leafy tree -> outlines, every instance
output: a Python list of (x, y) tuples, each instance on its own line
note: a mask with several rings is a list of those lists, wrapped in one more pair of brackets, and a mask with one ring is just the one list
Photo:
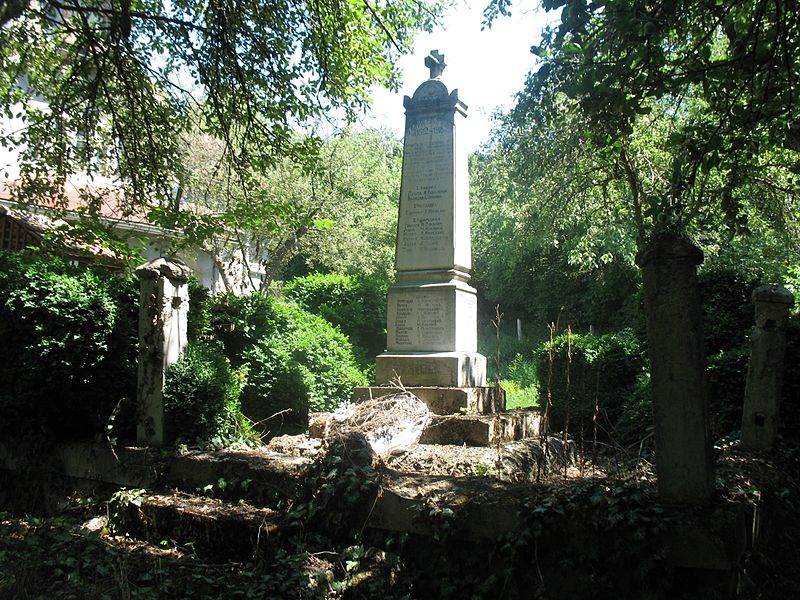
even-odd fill
[(325, 143), (321, 151), (316, 173), (319, 179), (316, 194), (324, 204), (324, 216), (330, 220), (330, 228), (314, 228), (298, 243), (298, 250), (306, 263), (312, 270), (349, 275), (366, 275), (389, 279), (393, 276), (397, 210), (401, 175), (402, 145), (389, 132), (374, 130), (355, 132), (349, 130)]
[(275, 271), (285, 261), (285, 255), (293, 246), (293, 242), (311, 228), (325, 226), (325, 220), (314, 218), (321, 207), (310, 198), (308, 174), (302, 163), (313, 163), (313, 156), (300, 159), (280, 158), (262, 174), (251, 168), (238, 171), (225, 154), (225, 141), (205, 134), (196, 134), (191, 137), (187, 145), (186, 172), (181, 189), (182, 206), (180, 212), (158, 211), (166, 219), (172, 218), (185, 235), (175, 240), (176, 245), (202, 247), (212, 258), (227, 292), (232, 292), (240, 286), (256, 290), (262, 287), (261, 281), (251, 279), (250, 274), (264, 268), (267, 273), (265, 285), (271, 281)]
[(592, 219), (587, 205), (559, 207), (552, 216), (546, 207), (548, 182), (543, 174), (536, 176), (536, 186), (519, 187), (515, 182), (522, 180), (520, 169), (530, 164), (517, 154), (511, 156), (495, 147), (473, 156), (472, 169), (474, 179), (471, 191), (472, 201), (474, 260), (474, 284), (481, 290), (480, 297), (493, 309), (499, 303), (511, 327), (517, 317), (528, 323), (522, 328), (542, 339), (547, 336), (547, 324), (559, 320), (577, 330), (588, 330), (590, 326), (608, 331), (632, 326), (633, 315), (637, 314), (639, 299), (635, 293), (640, 282), (633, 263), (633, 243), (624, 222), (615, 223), (608, 219)]
[(196, 135), (190, 141), (187, 160), (189, 170), (182, 195), (186, 202), (177, 222), (184, 233), (178, 243), (202, 246), (213, 257), (228, 291), (234, 290), (235, 278), (261, 267), (265, 273), (264, 280), (253, 285), (266, 289), (292, 259), (299, 260), (316, 269), (346, 273), (368, 273), (388, 277), (392, 267), (397, 190), (399, 182), (400, 144), (386, 133), (372, 130), (356, 132), (348, 129), (323, 141), (314, 156), (281, 159), (261, 174), (250, 168), (245, 186), (224, 154), (224, 141), (205, 135)]
[[(707, 237), (719, 239), (719, 230), (731, 237), (747, 230), (750, 216), (766, 221), (775, 232), (795, 230), (799, 132), (793, 116), (794, 90), (800, 69), (800, 15), (792, 3), (778, 0), (660, 0), (544, 0), (544, 9), (562, 9), (560, 24), (545, 31), (541, 43), (532, 49), (543, 61), (537, 72), (531, 74), (504, 124), (503, 151), (520, 153), (551, 185), (550, 210), (560, 205), (564, 214), (592, 214), (607, 224), (627, 223), (638, 250), (637, 262), (642, 267), (657, 444), (664, 456), (676, 430), (683, 433), (683, 448), (671, 448), (673, 464), (659, 462), (660, 485), (668, 500), (686, 500), (676, 475), (683, 469), (697, 500), (709, 497), (714, 485), (709, 469), (695, 467), (711, 460), (698, 288), (694, 266), (703, 256), (690, 240), (702, 244)], [(508, 0), (494, 0), (487, 10), (487, 19), (509, 12)], [(687, 398), (678, 411), (668, 408), (673, 393)], [(674, 387), (673, 370), (681, 370), (680, 390)], [(693, 463), (681, 454), (692, 444)]]
[[(679, 2), (581, 1), (544, 1), (545, 9), (563, 8), (561, 25), (545, 31), (542, 43), (532, 49), (542, 60), (542, 67), (531, 75), (509, 120), (528, 144), (550, 137), (552, 143), (544, 145), (540, 165), (556, 163), (581, 177), (593, 194), (612, 192), (617, 185), (634, 224), (640, 248), (651, 234), (667, 229), (684, 232), (702, 222), (724, 223), (734, 234), (746, 227), (747, 208), (755, 209), (779, 229), (793, 226), (788, 208), (796, 200), (798, 132), (791, 113), (800, 52), (800, 18), (788, 3), (774, 0), (715, 2), (700, 0)], [(507, 3), (493, 3), (494, 11), (507, 10)], [(545, 130), (538, 136), (529, 132), (539, 126)], [(567, 205), (569, 193), (556, 199)], [(579, 178), (564, 178), (579, 184)]]
[[(306, 156), (315, 149), (316, 139), (295, 137), (296, 126), (333, 112), (351, 117), (369, 101), (369, 90), (374, 84), (398, 85), (396, 58), (410, 49), (415, 30), (430, 28), (440, 9), (439, 4), (405, 0), (390, 2), (327, 0), (323, 2), (192, 0), (165, 3), (142, 0), (85, 1), (60, 0), (2, 2), (0, 13), (0, 106), (6, 118), (16, 118), (19, 126), (1, 136), (0, 144), (20, 151), (21, 169), (17, 198), (35, 200), (47, 197), (64, 207), (63, 181), (76, 173), (111, 176), (114, 183), (113, 199), (129, 214), (156, 204), (167, 210), (176, 208), (175, 187), (185, 173), (181, 135), (197, 129), (217, 140), (242, 190), (247, 190), (251, 169), (260, 174), (283, 156)], [(108, 197), (99, 189), (87, 189), (84, 199), (90, 213), (97, 214)]]

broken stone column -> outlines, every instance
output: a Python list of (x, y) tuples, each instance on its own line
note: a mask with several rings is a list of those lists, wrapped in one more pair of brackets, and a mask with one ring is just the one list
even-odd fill
[(138, 267), (136, 273), (140, 280), (139, 347), (137, 400), (137, 438), (139, 445), (160, 446), (165, 442), (163, 391), (167, 371), (178, 359), (187, 346), (187, 316), (189, 307), (188, 282), (191, 271), (183, 262), (173, 258), (159, 258)]
[(779, 408), (782, 391), (786, 342), (786, 332), (790, 308), (794, 300), (793, 295), (784, 288), (776, 286), (762, 286), (753, 291), (756, 322), (752, 337), (752, 348), (746, 384), (741, 437), (743, 447), (753, 450), (769, 448), (774, 444), (777, 435)]
[(672, 233), (664, 233), (655, 237), (637, 257), (637, 263), (642, 271), (652, 392), (658, 487), (662, 501), (670, 503), (701, 503), (709, 501), (714, 491), (714, 477), (701, 306), (696, 268), (703, 260), (702, 251), (688, 241)]

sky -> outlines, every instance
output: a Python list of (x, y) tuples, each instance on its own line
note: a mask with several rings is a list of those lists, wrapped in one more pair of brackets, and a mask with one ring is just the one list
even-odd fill
[(536, 64), (536, 58), (530, 51), (530, 47), (539, 42), (541, 31), (546, 24), (557, 20), (558, 13), (548, 14), (537, 8), (538, 2), (516, 2), (512, 9), (512, 17), (498, 17), (491, 29), (480, 30), (486, 0), (461, 0), (455, 10), (446, 15), (442, 24), (431, 33), (421, 33), (416, 37), (414, 52), (398, 61), (404, 81), (398, 94), (377, 87), (373, 93), (374, 101), (372, 109), (363, 121), (366, 126), (390, 128), (402, 139), (404, 124), (403, 95), (411, 96), (416, 88), (428, 78), (428, 70), (424, 65), (424, 59), (433, 48), (444, 54), (447, 67), (441, 79), (450, 90), (458, 88), (460, 100), (469, 106), (466, 120), (458, 123), (459, 136), (464, 138), (468, 152), (474, 150), (488, 139), (492, 125), (491, 117), (498, 107), (511, 108), (514, 94), (523, 88), (526, 75)]

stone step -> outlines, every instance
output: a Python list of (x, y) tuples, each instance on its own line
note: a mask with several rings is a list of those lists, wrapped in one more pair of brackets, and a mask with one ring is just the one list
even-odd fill
[(163, 546), (166, 541), (171, 546), (190, 551), (200, 559), (216, 562), (248, 562), (258, 555), (269, 554), (290, 538), (291, 528), (284, 512), (265, 508), (258, 508), (242, 502), (232, 503), (208, 497), (176, 492), (170, 494), (136, 493), (120, 493), (112, 521), (114, 531), (142, 541)]
[(488, 415), (475, 414), (453, 415), (432, 415), (430, 422), (423, 432), (419, 444), (464, 444), (468, 446), (490, 446), (502, 443), (537, 437), (540, 435), (541, 414), (538, 410), (516, 410)]
[[(419, 440), (419, 444), (442, 445), (492, 446), (501, 443), (516, 441), (531, 438), (537, 438), (540, 434), (541, 414), (538, 409), (518, 409), (489, 415), (479, 414), (459, 414), (443, 415), (433, 414)], [(309, 418), (309, 436), (323, 440), (328, 434), (328, 426), (335, 418), (332, 413), (310, 413)]]
[(505, 392), (501, 388), (493, 386), (473, 387), (451, 387), (419, 386), (400, 388), (389, 386), (372, 386), (368, 387), (359, 387), (354, 390), (352, 397), (353, 402), (357, 403), (405, 392), (412, 394), (424, 402), (431, 412), (438, 415), (450, 415), (465, 412), (479, 414), (492, 414), (505, 411)]

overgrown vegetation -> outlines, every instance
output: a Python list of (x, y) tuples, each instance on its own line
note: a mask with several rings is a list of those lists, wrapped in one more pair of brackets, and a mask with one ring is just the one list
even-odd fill
[[(53, 440), (110, 435), (130, 436), (134, 425), (133, 410), (136, 388), (136, 361), (138, 349), (138, 283), (132, 279), (105, 270), (74, 266), (55, 257), (4, 253), (0, 254), (0, 347), (0, 431), (15, 434), (45, 435)], [(112, 415), (116, 417), (114, 431), (107, 432), (106, 427)]]
[(307, 310), (322, 317), (342, 331), (349, 339), (363, 368), (374, 363), (375, 357), (386, 349), (386, 319), (387, 291), (390, 283), (386, 280), (374, 277), (333, 274), (313, 274), (305, 277), (297, 278), (287, 283), (285, 290), (285, 295)]
[(100, 530), (93, 533), (81, 532), (74, 516), (51, 519), (30, 518), (17, 520), (0, 513), (0, 596), (12, 600), (45, 596), (59, 600), (155, 600), (167, 597), (184, 600), (216, 600), (221, 597), (249, 600), (271, 597), (298, 600), (320, 598), (309, 585), (311, 558), (301, 549), (294, 555), (280, 549), (271, 556), (265, 556), (258, 565), (207, 564), (187, 553), (174, 550), (166, 539), (162, 548), (149, 548), (125, 538), (107, 538)]
[[(545, 7), (563, 9), (561, 20), (534, 49), (541, 59), (485, 153), (473, 161), (476, 175), (476, 283), (490, 300), (506, 302), (510, 324), (519, 315), (531, 337), (497, 336), (497, 373), (515, 405), (546, 404), (551, 427), (579, 435), (596, 426), (605, 440), (642, 447), (653, 428), (636, 254), (663, 233), (703, 246), (710, 265), (701, 272), (709, 387), (716, 435), (734, 435), (739, 425), (752, 322), (749, 294), (758, 282), (798, 284), (797, 153), (800, 143), (794, 103), (800, 21), (796, 7), (769, 0), (632, 4), (626, 0), (583, 2), (552, 0)], [(378, 139), (359, 165), (338, 165), (336, 156), (356, 156), (359, 140), (343, 138), (341, 155), (332, 150), (321, 167), (318, 139), (295, 137), (289, 123), (325, 113), (329, 104), (355, 110), (372, 81), (394, 82), (392, 41), (407, 49), (413, 30), (430, 22), (422, 5), (305, 7), (263, 13), (246, 3), (197, 15), (189, 5), (174, 15), (89, 4), (74, 7), (48, 2), (9, 2), (0, 12), (0, 49), (16, 68), (5, 69), (0, 105), (22, 104), (29, 125), (0, 143), (23, 146), (22, 199), (64, 201), (60, 182), (78, 168), (120, 175), (133, 213), (143, 198), (161, 200), (150, 218), (183, 230), (194, 241), (258, 232), (268, 279), (281, 270), (390, 271), (393, 177), (398, 164), (397, 146)], [(559, 583), (575, 597), (658, 597), (672, 582), (655, 543), (664, 532), (661, 508), (647, 499), (648, 487), (591, 481), (529, 498), (517, 518), (518, 530), (479, 555), (456, 525), (472, 506), (419, 502), (415, 524), (430, 528), (436, 544), (408, 535), (384, 537), (368, 547), (363, 528), (382, 486), (360, 446), (348, 446), (321, 458), (287, 517), (298, 533), (287, 546), (254, 556), (254, 565), (215, 566), (127, 552), (131, 546), (77, 533), (77, 522), (0, 518), (0, 591), (19, 598), (50, 593), (62, 598), (287, 597), (543, 597)], [(330, 409), (365, 379), (362, 369), (382, 348), (384, 284), (354, 277), (314, 275), (288, 284), (287, 293), (305, 309), (268, 296), (210, 298), (194, 285), (190, 351), (171, 371), (166, 393), (168, 417), (176, 440), (225, 442), (247, 431), (239, 406), (268, 434), (304, 428), (309, 410)], [(129, 279), (14, 256), (0, 270), (0, 430), (35, 431), (59, 440), (105, 434), (110, 419), (130, 427), (135, 355), (135, 288)], [(779, 522), (766, 530), (782, 560), (795, 561), (790, 532), (797, 532), (797, 448), (793, 445), (751, 461), (724, 501), (762, 497)], [(191, 131), (199, 122), (217, 154), (206, 190), (232, 195), (193, 214), (174, 215), (176, 183), (188, 184), (174, 132)], [(798, 587), (755, 550), (756, 596), (794, 597)], [(194, 104), (187, 93), (160, 86), (188, 66), (211, 102)], [(275, 57), (261, 44), (247, 57), (225, 39), (261, 41), (264, 30), (280, 40)], [(319, 250), (314, 245), (334, 219), (354, 226)], [(16, 79), (21, 72), (54, 109), (43, 114)], [(800, 421), (793, 402), (784, 402), (784, 433), (795, 434)], [(790, 329), (787, 364), (797, 364), (800, 343), (796, 321)], [(141, 68), (166, 50), (172, 54), (161, 74)], [(783, 394), (794, 401), (800, 378), (789, 369)], [(487, 19), (509, 12), (508, 0), (493, 0)], [(293, 265), (285, 266), (300, 238), (304, 246)], [(329, 215), (319, 212), (333, 198), (343, 201)], [(582, 549), (576, 553), (558, 543), (566, 536)], [(97, 161), (97, 148), (106, 145), (112, 159)], [(262, 65), (281, 63), (277, 73), (264, 75)], [(96, 216), (101, 198), (92, 198), (87, 211)], [(295, 55), (300, 43), (302, 60), (271, 60)], [(86, 78), (85, 65), (103, 66)], [(83, 143), (66, 153), (78, 133)], [(553, 538), (555, 551), (539, 552)], [(734, 455), (735, 469), (749, 459)]]
[[(99, 438), (110, 441), (133, 441), (135, 432), (136, 362), (138, 355), (138, 282), (133, 278), (104, 270), (73, 266), (55, 257), (2, 253), (0, 275), (0, 331), (4, 340), (0, 353), (4, 367), (0, 375), (0, 431), (11, 434), (43, 435), (52, 440)], [(259, 294), (247, 297), (209, 296), (207, 291), (192, 281), (189, 326), (190, 346), (185, 356), (170, 369), (164, 393), (171, 440), (192, 444), (202, 441), (215, 444), (252, 437), (246, 419), (240, 414), (240, 403), (262, 432), (305, 428), (308, 410), (328, 410), (349, 397), (353, 387), (367, 382), (347, 338), (325, 320), (294, 305)], [(365, 284), (364, 299), (373, 298), (373, 311), (379, 313), (376, 284)], [(373, 315), (361, 339), (366, 339), (379, 316)], [(277, 420), (263, 422), (276, 414)]]
[(255, 422), (258, 430), (271, 433), (302, 430), (307, 426), (308, 410), (329, 410), (350, 396), (354, 386), (366, 384), (366, 378), (358, 366), (350, 343), (346, 337), (321, 317), (309, 313), (296, 306), (262, 294), (247, 296), (220, 295), (213, 298), (209, 308), (211, 316), (210, 330), (222, 344), (225, 354), (235, 368), (247, 367), (248, 379), (242, 390), (242, 407), (246, 415)]
[(258, 438), (251, 431), (250, 423), (241, 413), (240, 395), (247, 378), (247, 369), (243, 366), (234, 370), (218, 345), (211, 343), (195, 343), (188, 346), (184, 354), (168, 371), (163, 393), (166, 431), (168, 442), (195, 445), (212, 444), (218, 446), (225, 446), (237, 441), (253, 441)]
[(506, 393), (506, 403), (508, 409), (536, 406), (540, 406), (540, 395), (537, 376), (536, 366), (533, 361), (518, 353), (508, 366), (504, 376), (501, 380), (501, 385)]
[(591, 437), (593, 425), (599, 426), (599, 435), (605, 437), (610, 435), (613, 424), (620, 418), (625, 399), (632, 391), (643, 370), (644, 364), (641, 351), (635, 339), (616, 334), (597, 336), (586, 334), (574, 334), (569, 331), (540, 346), (535, 353), (540, 398), (550, 398), (551, 404), (549, 419), (551, 428), (556, 431), (567, 429), (574, 434), (584, 432)]
[[(703, 318), (713, 435), (717, 438), (734, 434), (740, 429), (743, 399), (751, 348), (751, 333), (754, 326), (754, 308), (751, 297), (753, 290), (766, 282), (765, 277), (777, 275), (763, 272), (749, 264), (735, 265), (726, 260), (715, 259), (698, 274), (702, 296)], [(586, 381), (584, 343), (602, 346), (601, 337), (584, 333), (571, 336), (574, 352), (571, 364), (567, 357), (568, 344), (566, 334), (562, 333), (558, 338), (558, 351), (554, 353), (552, 380), (548, 383), (550, 369), (549, 342), (531, 343), (508, 334), (501, 336), (502, 380), (511, 406), (546, 404), (548, 388), (554, 399), (552, 426), (557, 429), (564, 425), (566, 403), (569, 398), (572, 428), (593, 423), (595, 384)], [(609, 383), (605, 390), (597, 388), (602, 432), (624, 446), (649, 438), (652, 431), (652, 412), (646, 356), (646, 341), (641, 321), (634, 318), (629, 328), (607, 339), (624, 340), (627, 356), (637, 365), (623, 377), (602, 365), (592, 376), (603, 375)], [(784, 385), (784, 410), (791, 414), (791, 399), (798, 380), (792, 369), (787, 369)], [(793, 321), (790, 321), (786, 365), (796, 353)], [(511, 359), (506, 357), (517, 348), (522, 349)], [(570, 375), (570, 388), (568, 392), (566, 379)], [(483, 345), (488, 351), (490, 344), (487, 339)], [(612, 407), (604, 405), (609, 397)], [(595, 357), (595, 350), (588, 351), (590, 356)]]
[[(729, 445), (720, 447), (719, 500), (709, 507), (681, 509), (659, 505), (651, 477), (589, 479), (509, 488), (505, 497), (518, 508), (511, 532), (492, 536), (479, 516), (498, 509), (484, 494), (460, 495), (457, 487), (427, 492), (412, 506), (410, 523), (422, 534), (392, 533), (367, 526), (380, 494), (390, 492), (362, 439), (341, 439), (317, 456), (297, 494), (287, 504), (263, 499), (256, 488), (229, 482), (231, 504), (249, 510), (266, 505), (271, 525), (261, 537), (242, 535), (233, 538), (221, 528), (240, 525), (148, 512), (146, 490), (123, 490), (108, 502), (71, 499), (61, 517), (47, 518), (0, 513), (0, 597), (18, 600), (46, 593), (59, 600), (153, 599), (162, 597), (212, 599), (222, 594), (232, 598), (371, 599), (482, 598), (586, 598), (611, 599), (641, 597), (689, 599), (710, 594), (711, 573), (675, 569), (665, 545), (675, 527), (697, 528), (712, 539), (728, 539), (739, 508), (762, 503), (761, 542), (739, 563), (740, 598), (791, 597), (799, 590), (792, 573), (798, 558), (790, 550), (800, 522), (791, 500), (799, 489), (796, 454), (785, 446), (755, 459)], [(177, 515), (184, 513), (179, 494), (173, 495)], [(137, 531), (132, 523), (145, 523), (146, 532)], [(204, 507), (218, 506), (218, 501), (205, 499)], [(229, 540), (229, 551), (218, 545), (221, 539)], [(490, 534), (475, 539), (476, 530)], [(730, 582), (721, 576), (722, 590)]]

